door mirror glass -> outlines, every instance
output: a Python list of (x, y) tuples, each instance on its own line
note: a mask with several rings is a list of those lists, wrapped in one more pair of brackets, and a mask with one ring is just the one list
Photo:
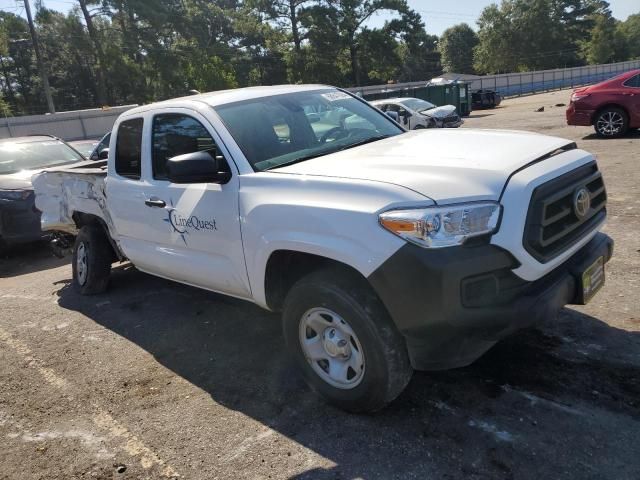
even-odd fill
[(385, 112), (387, 116), (394, 120), (394, 121), (399, 122), (399, 117), (398, 112), (392, 111), (391, 111), (390, 110)]
[(109, 155), (109, 148), (105, 148), (99, 152), (98, 157), (99, 160), (107, 160)]
[(199, 151), (171, 157), (167, 161), (167, 173), (170, 182), (179, 184), (192, 183), (209, 183), (226, 184), (231, 178), (231, 171), (223, 156), (212, 156), (208, 151)]

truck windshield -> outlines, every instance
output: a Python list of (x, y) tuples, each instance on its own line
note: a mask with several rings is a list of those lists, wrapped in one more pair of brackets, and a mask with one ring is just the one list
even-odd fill
[(5, 174), (10, 174), (25, 170), (32, 170), (85, 160), (85, 158), (64, 143), (55, 139), (43, 141), (13, 141), (9, 140), (0, 142), (0, 175)]
[(332, 153), (383, 138), (403, 133), (402, 129), (376, 109), (344, 92), (333, 89), (324, 89), (258, 98), (214, 107), (255, 171), (268, 170)]

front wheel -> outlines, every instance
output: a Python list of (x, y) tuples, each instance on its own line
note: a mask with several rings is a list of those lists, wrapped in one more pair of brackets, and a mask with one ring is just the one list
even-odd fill
[(386, 310), (364, 279), (349, 271), (337, 268), (315, 272), (303, 278), (291, 289), (285, 301), (283, 320), (284, 333), (288, 348), (299, 366), (308, 385), (330, 403), (345, 410), (353, 412), (372, 412), (380, 409), (397, 397), (405, 388), (413, 373), (409, 360), (404, 340), (393, 324)]
[(597, 114), (594, 123), (594, 128), (598, 136), (606, 138), (617, 137), (625, 134), (628, 129), (628, 117), (625, 111), (616, 107), (608, 107)]
[(89, 295), (101, 293), (107, 289), (113, 257), (113, 250), (104, 231), (100, 226), (92, 225), (85, 225), (80, 230), (75, 241), (72, 261), (73, 283), (74, 288), (83, 295)]

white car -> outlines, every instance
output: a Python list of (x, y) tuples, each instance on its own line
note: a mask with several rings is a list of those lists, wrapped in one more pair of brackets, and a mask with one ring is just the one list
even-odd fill
[(454, 105), (447, 105), (438, 107), (431, 103), (421, 99), (408, 97), (371, 101), (372, 105), (386, 113), (391, 114), (390, 116), (408, 130), (428, 128), (456, 128), (462, 125), (464, 122), (458, 114)]
[(285, 340), (306, 381), (328, 401), (350, 411), (375, 411), (394, 399), (408, 383), (414, 369), (443, 369), (469, 365), (508, 333), (552, 316), (565, 304), (587, 302), (604, 282), (604, 265), (612, 255), (613, 241), (600, 231), (606, 216), (606, 191), (594, 157), (567, 140), (530, 133), (502, 131), (433, 129), (423, 132), (406, 132), (378, 109), (345, 91), (320, 85), (259, 87), (209, 93), (138, 107), (120, 115), (112, 130), (108, 160), (52, 169), (34, 177), (37, 207), (42, 211), (42, 227), (73, 243), (73, 285), (82, 295), (105, 292), (113, 262), (127, 260), (146, 273), (247, 300), (269, 310), (282, 312)]

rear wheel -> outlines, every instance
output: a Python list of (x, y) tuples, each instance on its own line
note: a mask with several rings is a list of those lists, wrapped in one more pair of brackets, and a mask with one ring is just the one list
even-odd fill
[(628, 129), (628, 117), (625, 111), (616, 107), (607, 107), (598, 113), (594, 122), (594, 128), (598, 136), (608, 138), (624, 135)]
[(393, 324), (386, 310), (364, 279), (353, 273), (341, 268), (333, 268), (313, 273), (302, 279), (291, 289), (285, 301), (283, 316), (283, 328), (287, 345), (309, 386), (331, 404), (350, 412), (372, 412), (380, 409), (397, 397), (407, 385), (413, 373), (409, 360), (404, 340)]
[(107, 289), (113, 257), (113, 251), (104, 231), (100, 226), (92, 225), (85, 225), (80, 230), (76, 238), (73, 251), (72, 265), (73, 277), (73, 286), (80, 294), (89, 295), (101, 293)]

